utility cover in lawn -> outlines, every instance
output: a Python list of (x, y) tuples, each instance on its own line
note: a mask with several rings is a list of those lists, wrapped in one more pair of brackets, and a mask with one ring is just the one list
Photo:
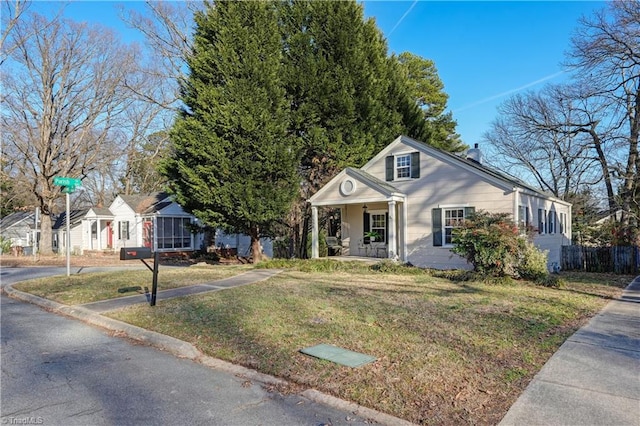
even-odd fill
[(358, 367), (366, 364), (375, 361), (375, 357), (326, 344), (320, 344), (318, 345), (302, 349), (301, 348), (300, 352), (317, 358), (331, 361), (343, 365), (351, 367)]

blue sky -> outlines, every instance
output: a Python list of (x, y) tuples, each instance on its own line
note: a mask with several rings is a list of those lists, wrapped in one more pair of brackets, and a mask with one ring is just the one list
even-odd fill
[(470, 145), (481, 141), (482, 134), (490, 128), (490, 124), (497, 116), (496, 107), (513, 93), (538, 89), (549, 83), (559, 83), (569, 78), (560, 64), (570, 46), (570, 38), (578, 23), (578, 19), (606, 6), (605, 2), (555, 1), (508, 2), (504, 1), (364, 1), (365, 15), (374, 18), (387, 39), (390, 52), (408, 51), (434, 61), (449, 97), (448, 105), (458, 123), (458, 130), (464, 142)]
[[(407, 51), (434, 61), (449, 97), (448, 105), (458, 123), (458, 130), (464, 142), (470, 145), (481, 141), (482, 134), (488, 130), (497, 113), (496, 107), (514, 93), (541, 88), (545, 83), (560, 83), (569, 77), (560, 64), (570, 46), (570, 37), (578, 25), (578, 19), (606, 6), (605, 2), (589, 1), (446, 1), (420, 0), (416, 1), (363, 1), (365, 16), (375, 18), (377, 24), (387, 39), (389, 51), (399, 53)], [(141, 7), (140, 2), (118, 2), (78, 1), (66, 6), (66, 15), (74, 19), (99, 22), (120, 32), (125, 40), (133, 36), (118, 19), (116, 5), (126, 3), (126, 7)], [(61, 3), (37, 2), (32, 9), (41, 11), (61, 7)]]

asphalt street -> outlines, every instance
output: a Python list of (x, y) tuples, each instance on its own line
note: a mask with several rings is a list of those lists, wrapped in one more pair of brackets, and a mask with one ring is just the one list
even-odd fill
[[(219, 425), (355, 425), (372, 423), (347, 411), (315, 402), (299, 394), (284, 395), (248, 378), (211, 368), (123, 338), (112, 336), (107, 332), (79, 321), (45, 311), (36, 306), (11, 299), (3, 295), (0, 304), (1, 326), (1, 424), (86, 425), (164, 425), (168, 424)], [(12, 270), (2, 270), (5, 285), (23, 274)]]

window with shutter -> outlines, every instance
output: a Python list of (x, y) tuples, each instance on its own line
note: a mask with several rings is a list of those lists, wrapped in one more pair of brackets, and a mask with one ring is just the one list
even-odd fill
[(400, 154), (393, 156), (387, 156), (385, 160), (385, 180), (388, 181), (412, 179), (419, 178), (420, 176), (420, 153), (415, 151), (414, 153), (404, 154)]
[(433, 236), (433, 246), (451, 246), (453, 243), (453, 230), (463, 224), (465, 219), (475, 212), (475, 207), (449, 207), (445, 208), (437, 208), (432, 210)]

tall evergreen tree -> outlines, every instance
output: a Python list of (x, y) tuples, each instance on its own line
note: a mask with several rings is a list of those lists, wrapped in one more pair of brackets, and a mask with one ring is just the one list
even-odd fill
[[(410, 95), (417, 104), (422, 114), (423, 120), (416, 125), (415, 133), (418, 139), (422, 140), (437, 148), (452, 152), (459, 152), (464, 150), (468, 147), (463, 144), (455, 130), (457, 123), (453, 118), (451, 112), (445, 113), (449, 96), (444, 92), (444, 85), (439, 76), (434, 62), (416, 55), (409, 52), (403, 52), (395, 58), (400, 66), (401, 71), (406, 79), (406, 85)], [(410, 119), (405, 121), (409, 123), (416, 122)]]
[(298, 159), (294, 139), (289, 135), (288, 107), (281, 78), (283, 74), (281, 37), (274, 3), (258, 2), (217, 1), (203, 12), (197, 14), (193, 56), (188, 59), (189, 75), (182, 87), (184, 107), (171, 132), (173, 154), (163, 165), (163, 171), (171, 180), (170, 186), (178, 201), (207, 224), (250, 235), (254, 261), (261, 259), (259, 237), (270, 236), (270, 225), (288, 212), (299, 183), (296, 166)]
[(408, 94), (406, 79), (396, 61), (387, 56), (387, 46), (383, 36), (372, 19), (365, 19), (362, 6), (353, 1), (311, 1), (292, 0), (280, 3), (286, 68), (286, 86), (291, 105), (292, 133), (298, 138), (301, 149), (300, 173), (303, 183), (298, 204), (289, 223), (292, 229), (299, 256), (304, 258), (310, 213), (305, 201), (345, 166), (361, 166), (390, 141), (404, 133), (417, 138), (423, 120), (418, 107)]

